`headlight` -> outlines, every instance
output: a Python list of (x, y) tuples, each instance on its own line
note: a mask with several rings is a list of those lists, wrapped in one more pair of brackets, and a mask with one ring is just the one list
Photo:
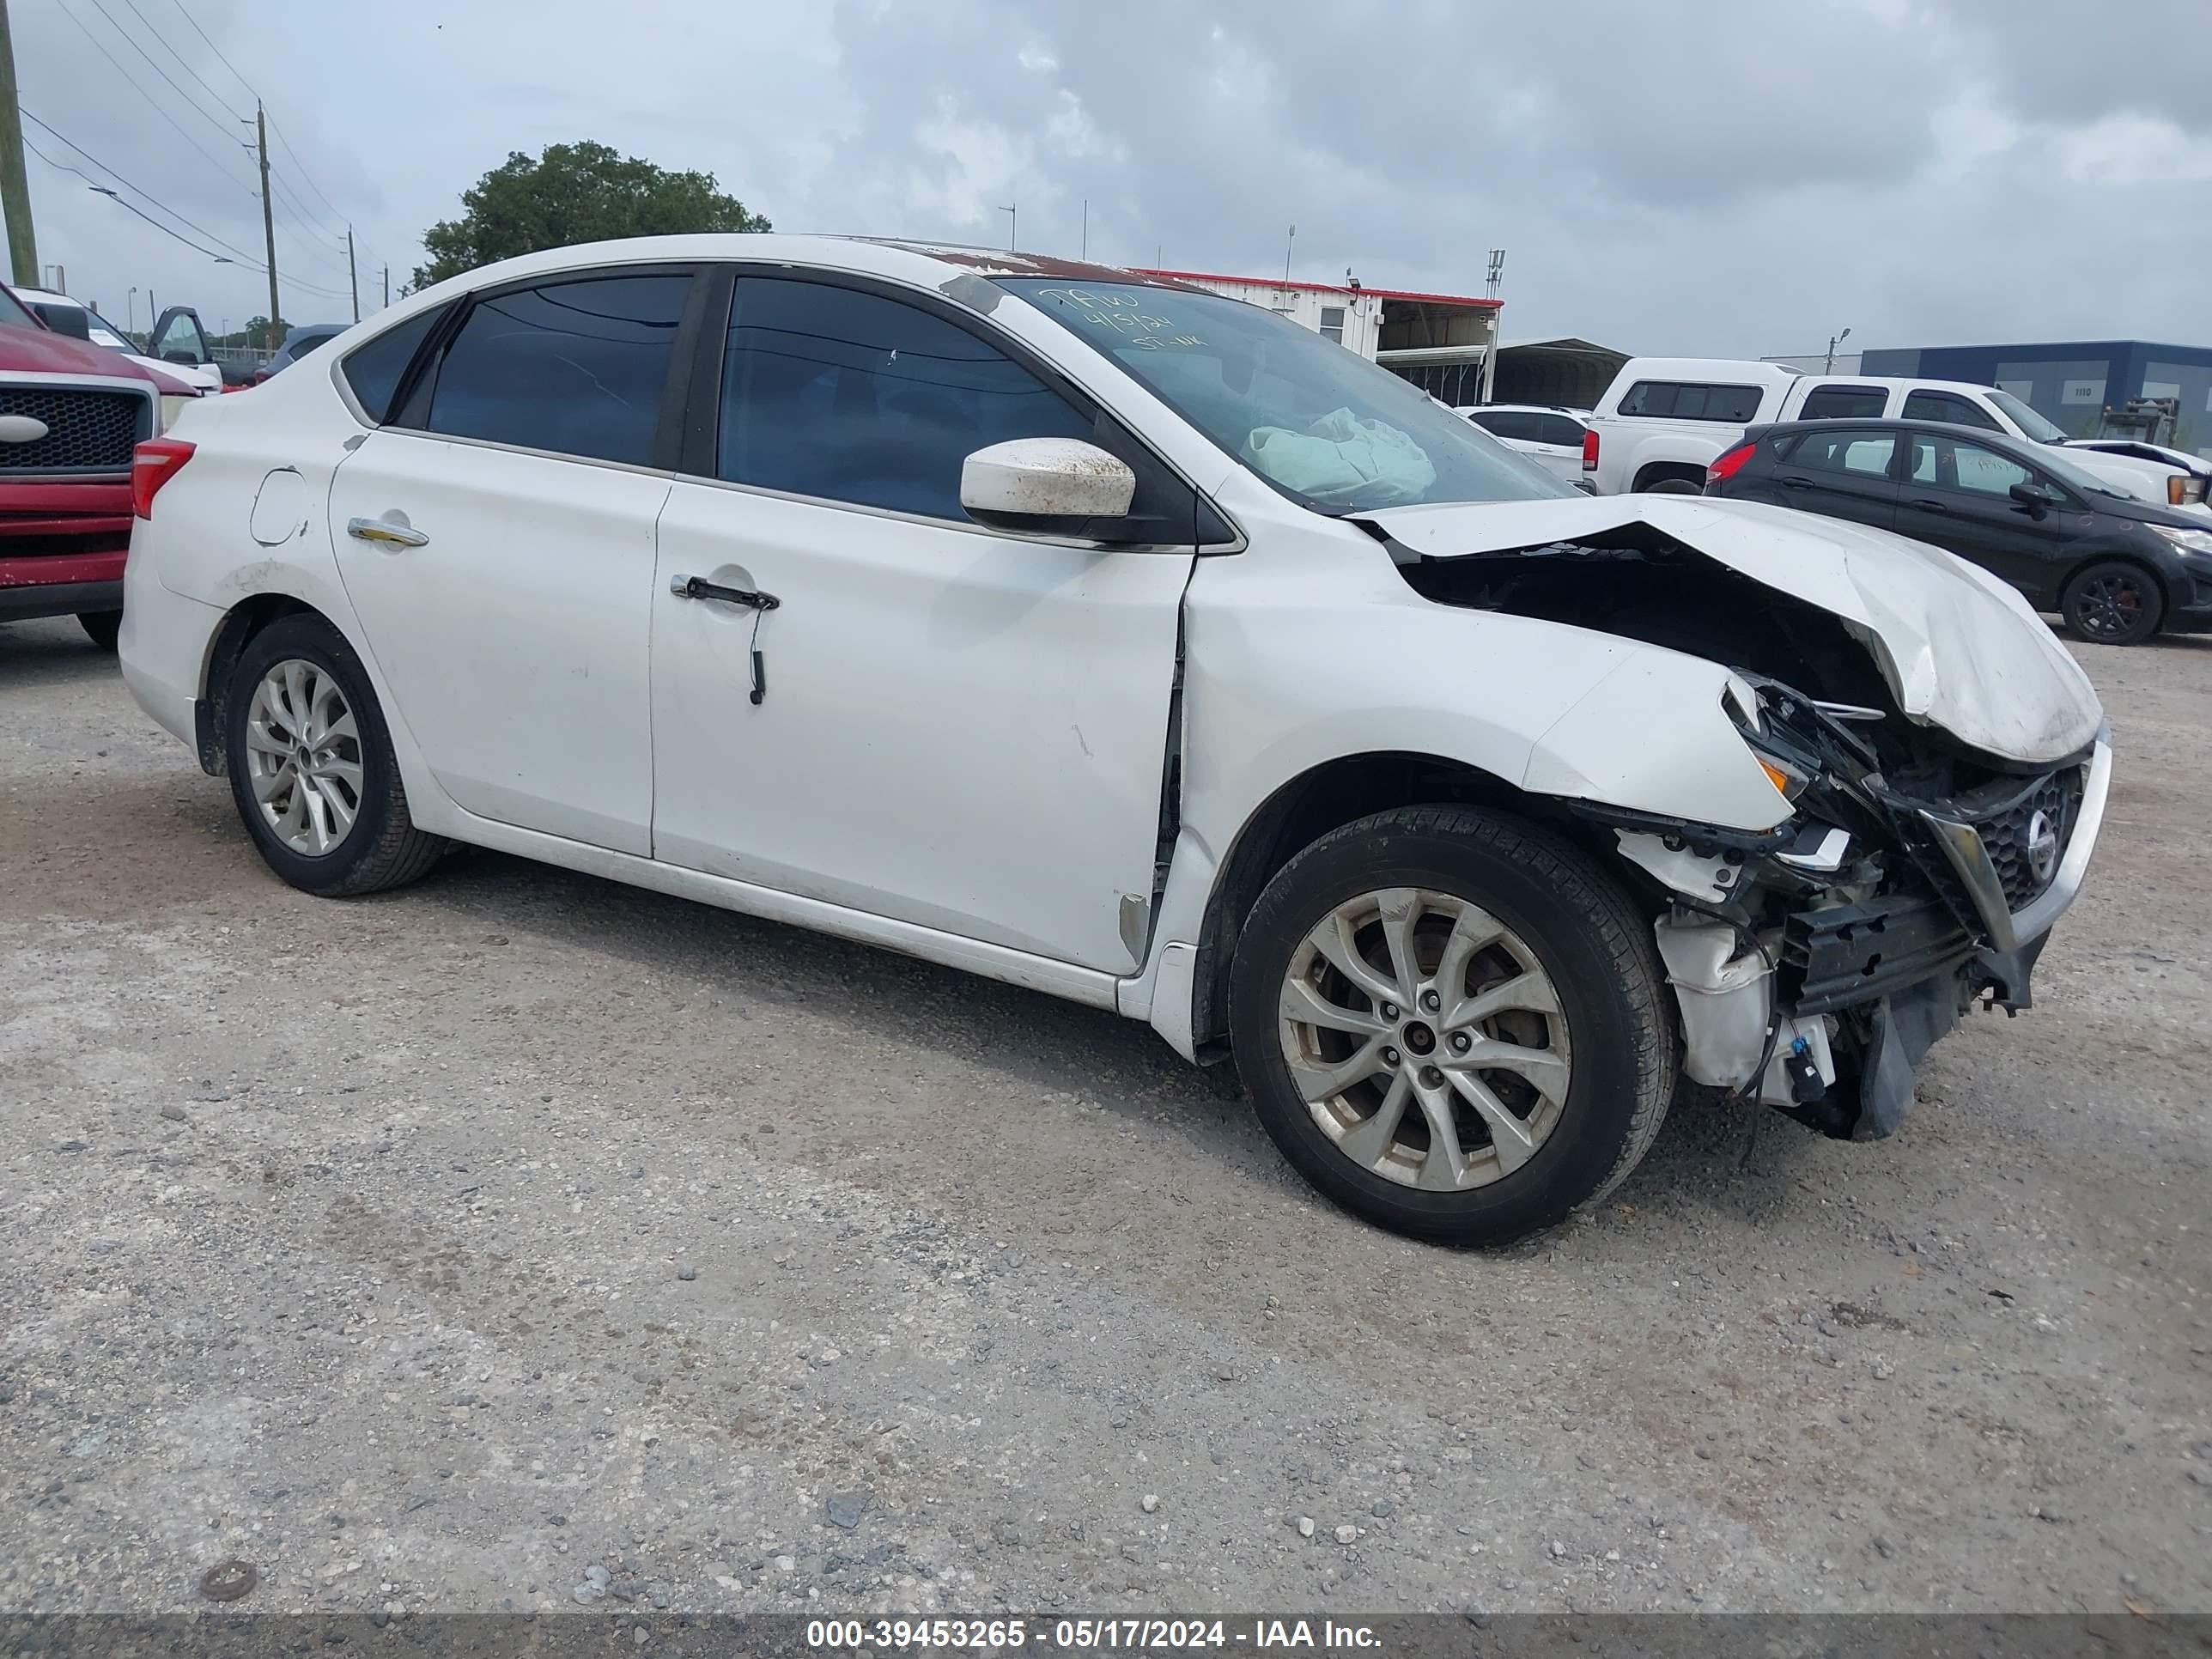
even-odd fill
[(2180, 550), (2203, 555), (2212, 555), (2212, 532), (2203, 530), (2153, 524), (2149, 527)]

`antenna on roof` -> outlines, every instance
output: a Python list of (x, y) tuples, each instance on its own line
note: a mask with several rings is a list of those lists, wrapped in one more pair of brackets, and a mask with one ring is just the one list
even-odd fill
[(1500, 248), (1489, 251), (1486, 276), (1486, 290), (1488, 297), (1495, 299), (1501, 285), (1507, 251)]

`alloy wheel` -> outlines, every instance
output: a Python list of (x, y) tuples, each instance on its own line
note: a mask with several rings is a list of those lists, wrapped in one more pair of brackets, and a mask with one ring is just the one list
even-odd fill
[(2139, 625), (2145, 606), (2145, 597), (2139, 584), (2128, 575), (2115, 574), (2098, 577), (2083, 586), (2076, 608), (2079, 624), (2084, 632), (2100, 639), (2124, 639)]
[(1315, 1121), (1345, 1157), (1376, 1176), (1423, 1190), (1460, 1192), (1510, 1176), (1535, 1154), (1559, 1124), (1572, 1073), (1569, 1033), (1556, 987), (1527, 943), (1479, 905), (1447, 893), (1401, 887), (1364, 893), (1334, 908), (1294, 951), (1279, 998), (1279, 1038), (1294, 1084)]
[(322, 857), (337, 848), (352, 830), (361, 808), (363, 770), (361, 743), (356, 717), (337, 681), (327, 671), (310, 660), (289, 659), (273, 665), (257, 684), (247, 708), (245, 738), (249, 784), (264, 821), (286, 847), (304, 856)]

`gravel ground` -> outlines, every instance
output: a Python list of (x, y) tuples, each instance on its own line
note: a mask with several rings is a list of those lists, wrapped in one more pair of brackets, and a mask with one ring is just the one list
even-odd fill
[(848, 945), (489, 854), (463, 854), (405, 893), (334, 904), (283, 887), (250, 850), (225, 788), (137, 712), (106, 659), (64, 622), (0, 629), (0, 1609), (187, 1608), (206, 1568), (238, 1557), (259, 1571), (245, 1609), (2212, 1609), (2212, 1139), (2206, 1124), (2212, 904), (2202, 872), (2212, 641), (2081, 653), (2114, 714), (2123, 758), (2100, 865), (2042, 963), (2033, 1014), (1975, 1017), (1933, 1055), (1905, 1132), (1875, 1146), (1828, 1143), (1774, 1115), (1684, 1102), (1642, 1170), (1602, 1212), (1505, 1254), (1453, 1254), (1364, 1229), (1308, 1195), (1249, 1118), (1138, 1024)]

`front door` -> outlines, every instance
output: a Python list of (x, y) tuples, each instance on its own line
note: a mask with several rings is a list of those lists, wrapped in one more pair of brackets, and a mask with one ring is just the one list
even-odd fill
[(644, 470), (657, 456), (664, 395), (691, 276), (660, 273), (562, 281), (477, 296), (447, 349), (395, 423), (371, 431), (335, 472), (330, 501), (331, 530), (343, 580), (397, 709), (443, 790), (462, 808), (485, 818), (641, 855), (649, 853), (652, 790), (649, 662), (657, 518), (671, 489), (667, 476)]
[[(2014, 458), (1966, 439), (1930, 433), (1911, 434), (1896, 526), (1900, 533), (1948, 550), (1998, 575), (2040, 604), (2053, 602), (2052, 586), (2065, 561), (2065, 547), (2080, 514), (2069, 494)], [(2023, 483), (2043, 484), (2054, 497), (2041, 511), (2012, 498), (2012, 487)]]
[[(1176, 673), (1180, 607), (1191, 550), (1109, 550), (984, 530), (958, 508), (960, 464), (970, 451), (1015, 436), (1101, 436), (1098, 419), (951, 308), (828, 282), (745, 276), (738, 282), (726, 339), (713, 482), (678, 482), (661, 517), (653, 605), (654, 855), (659, 860), (1110, 973), (1139, 966), (1154, 876)], [(687, 578), (774, 599), (773, 609), (671, 591)]]

